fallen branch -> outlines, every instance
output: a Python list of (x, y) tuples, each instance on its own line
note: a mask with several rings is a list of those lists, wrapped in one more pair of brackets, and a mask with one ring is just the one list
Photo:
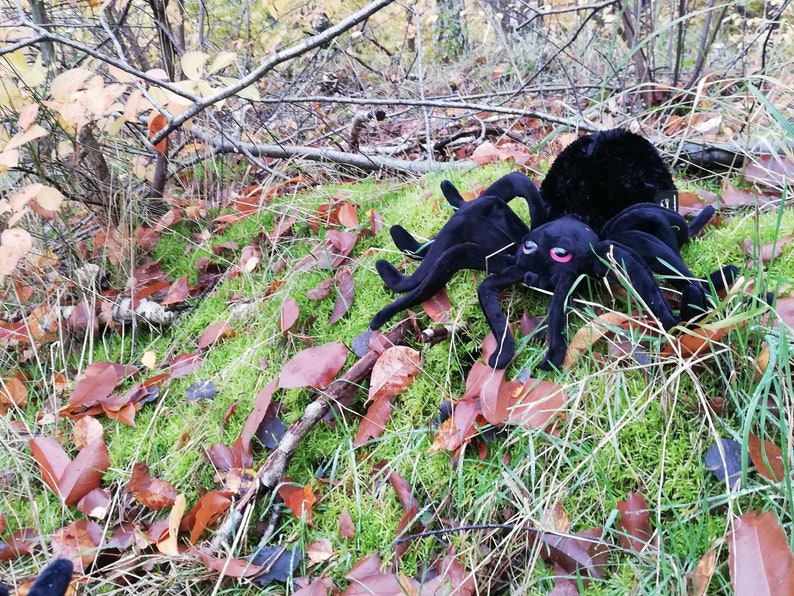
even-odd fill
[[(302, 416), (289, 427), (276, 448), (258, 471), (259, 486), (260, 490), (269, 491), (275, 489), (281, 481), (291, 460), (299, 445), (313, 427), (317, 425), (330, 410), (333, 401), (345, 398), (348, 393), (357, 391), (363, 382), (369, 377), (380, 354), (371, 349), (341, 377), (335, 381), (307, 407)], [(387, 336), (387, 341), (393, 345), (405, 345), (406, 335), (410, 327), (406, 322)], [(244, 507), (248, 498), (254, 497), (250, 489), (237, 506), (239, 510)]]
[[(331, 384), (326, 390), (307, 406), (302, 416), (289, 427), (277, 446), (257, 472), (258, 486), (253, 485), (235, 506), (238, 511), (242, 511), (256, 495), (257, 489), (262, 493), (274, 490), (282, 480), (288, 466), (300, 443), (331, 409), (333, 403), (348, 400), (369, 377), (381, 353), (371, 349), (343, 375)], [(386, 336), (386, 345), (405, 345), (411, 325), (408, 320)], [(449, 335), (448, 330), (438, 330), (437, 332), (425, 331), (416, 339), (424, 343), (433, 344), (445, 340)]]
[(469, 169), (475, 166), (474, 162), (467, 160), (452, 162), (429, 162), (425, 160), (411, 161), (379, 156), (357, 154), (323, 148), (283, 145), (246, 143), (220, 139), (203, 127), (195, 126), (190, 131), (203, 141), (211, 144), (215, 153), (240, 153), (260, 157), (283, 158), (301, 158), (313, 161), (335, 163), (359, 168), (365, 171), (386, 171), (416, 175), (422, 175), (436, 171), (455, 169)]

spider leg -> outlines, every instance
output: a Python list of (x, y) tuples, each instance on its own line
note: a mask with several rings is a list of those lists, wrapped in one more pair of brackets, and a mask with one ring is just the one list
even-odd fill
[[(376, 267), (383, 280), (393, 291), (401, 293), (409, 292), (421, 285), (431, 270), (435, 271), (440, 261), (444, 268), (450, 269), (450, 276), (460, 269), (491, 270), (499, 271), (509, 264), (508, 253), (512, 256), (510, 247), (514, 242), (510, 235), (487, 218), (479, 215), (470, 215), (466, 217), (451, 217), (423, 253), (424, 257), (415, 272), (409, 276), (403, 276), (393, 265), (381, 259), (376, 263)], [(460, 250), (452, 251), (458, 247), (466, 247)]]
[(421, 243), (412, 236), (405, 228), (400, 225), (395, 225), (390, 228), (390, 234), (394, 244), (401, 252), (412, 258), (420, 260), (425, 256), (430, 245), (430, 242)]
[[(370, 329), (379, 329), (397, 313), (432, 297), (447, 284), (457, 271), (464, 268), (483, 269), (474, 265), (485, 261), (481, 246), (472, 244), (459, 244), (448, 249), (436, 259), (424, 259), (414, 274), (408, 277), (402, 277), (405, 284), (399, 287), (411, 286), (407, 289), (399, 289), (395, 291), (408, 292), (379, 311), (372, 319), (370, 323)], [(394, 267), (385, 261), (379, 261), (376, 265), (380, 274), (383, 266)]]
[(449, 180), (443, 180), (440, 185), (442, 193), (448, 202), (453, 207), (458, 208), (467, 203), (455, 186)]
[(677, 250), (689, 240), (690, 235), (686, 220), (678, 213), (657, 205), (649, 203), (641, 203), (626, 208), (606, 223), (599, 235), (603, 238), (612, 239), (618, 234), (630, 231), (641, 231), (649, 234), (665, 244), (673, 250)]
[(31, 596), (61, 596), (66, 593), (70, 583), (73, 571), (73, 564), (71, 560), (63, 558), (59, 558), (54, 560), (44, 568), (27, 593)]
[(695, 281), (695, 277), (683, 261), (679, 251), (673, 249), (664, 241), (643, 231), (629, 230), (611, 235), (608, 239), (631, 249), (642, 258), (648, 267), (655, 273), (669, 278), (670, 282), (676, 289), (681, 290)]
[(681, 320), (690, 323), (694, 323), (703, 318), (714, 306), (709, 298), (709, 291), (712, 287), (716, 292), (725, 289), (732, 284), (738, 275), (738, 267), (729, 265), (710, 273), (709, 280), (699, 280), (689, 285), (682, 290), (680, 313)]
[(478, 287), (478, 300), (491, 330), (498, 343), (498, 348), (489, 358), (489, 366), (499, 369), (505, 368), (515, 354), (515, 342), (509, 327), (508, 322), (502, 311), (499, 298), (501, 291), (510, 286), (522, 282), (525, 272), (519, 267), (514, 265), (497, 274), (489, 275)]
[(699, 279), (691, 272), (681, 258), (680, 253), (672, 250), (660, 240), (644, 232), (636, 231), (627, 231), (613, 235), (610, 239), (630, 248), (644, 257), (646, 264), (656, 274), (666, 276), (672, 285), (682, 293), (680, 307), (680, 320), (688, 322), (694, 322), (703, 317), (713, 306), (709, 298), (711, 287), (718, 291), (732, 284), (738, 275), (738, 269), (731, 264), (711, 273), (708, 280)]
[(594, 269), (597, 274), (615, 276), (614, 272), (602, 261), (609, 263), (614, 260), (626, 275), (631, 285), (665, 329), (670, 329), (678, 323), (678, 318), (674, 316), (649, 267), (641, 257), (631, 248), (612, 241), (601, 241), (594, 248), (595, 252), (603, 261), (596, 260)]
[(567, 350), (567, 343), (564, 332), (565, 324), (565, 310), (567, 299), (579, 276), (575, 271), (560, 276), (554, 289), (550, 305), (548, 310), (547, 325), (548, 350), (540, 365), (540, 370), (549, 371), (562, 366)]
[(688, 224), (690, 238), (698, 234), (705, 226), (715, 213), (716, 211), (714, 207), (709, 205), (702, 209), (700, 213)]

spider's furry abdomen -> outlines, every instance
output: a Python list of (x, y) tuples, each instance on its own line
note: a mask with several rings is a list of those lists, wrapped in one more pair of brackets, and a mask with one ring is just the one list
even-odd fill
[(657, 150), (647, 139), (623, 129), (613, 129), (578, 138), (560, 153), (541, 186), (541, 194), (548, 211), (548, 220), (555, 219), (569, 213), (576, 214), (596, 230), (600, 230), (604, 223), (631, 205), (644, 202), (656, 202), (660, 193), (676, 191), (671, 173)]

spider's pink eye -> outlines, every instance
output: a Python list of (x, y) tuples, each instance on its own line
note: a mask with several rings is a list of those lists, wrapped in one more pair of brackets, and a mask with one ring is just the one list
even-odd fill
[(555, 261), (561, 263), (565, 263), (570, 261), (574, 256), (567, 250), (561, 247), (553, 247), (549, 252), (551, 258)]
[(530, 240), (526, 240), (522, 246), (522, 250), (524, 254), (530, 254), (534, 252), (538, 247), (536, 243)]

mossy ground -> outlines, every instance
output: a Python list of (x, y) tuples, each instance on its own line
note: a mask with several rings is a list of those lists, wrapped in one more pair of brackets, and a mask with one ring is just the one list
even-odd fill
[[(717, 436), (746, 437), (748, 430), (781, 443), (793, 428), (790, 407), (775, 421), (761, 405), (769, 395), (790, 405), (792, 396), (788, 339), (756, 317), (732, 332), (697, 366), (692, 360), (660, 357), (653, 349), (644, 363), (628, 358), (597, 361), (589, 354), (573, 370), (545, 376), (566, 385), (570, 398), (562, 424), (551, 433), (512, 428), (488, 436), (485, 456), (468, 446), (457, 458), (447, 453), (430, 453), (438, 404), (462, 395), (467, 369), (478, 356), (487, 328), (478, 307), (472, 273), (459, 274), (448, 287), (454, 322), (466, 331), (439, 345), (421, 348), (423, 370), (412, 385), (398, 398), (383, 436), (357, 449), (352, 444), (366, 391), (330, 425), (319, 424), (300, 445), (288, 472), (298, 484), (310, 483), (321, 499), (314, 507), (312, 528), (285, 511), (271, 541), (303, 549), (320, 538), (330, 539), (335, 555), (328, 561), (301, 569), (316, 577), (326, 574), (343, 586), (342, 576), (364, 555), (377, 551), (390, 560), (403, 511), (393, 489), (376, 470), (382, 461), (409, 481), (420, 506), (418, 518), (430, 528), (498, 523), (542, 526), (553, 505), (561, 504), (575, 531), (601, 526), (605, 537), (618, 541), (616, 504), (632, 490), (645, 495), (663, 553), (658, 559), (616, 553), (606, 578), (589, 583), (588, 594), (686, 592), (686, 575), (710, 547), (721, 547), (730, 514), (753, 507), (772, 508), (787, 527), (791, 528), (791, 485), (775, 485), (752, 473), (739, 493), (731, 493), (704, 470), (703, 454)], [(311, 303), (305, 294), (329, 273), (295, 268), (328, 229), (324, 225), (317, 237), (306, 223), (319, 204), (341, 195), (359, 206), (359, 218), (374, 207), (387, 225), (399, 223), (420, 237), (432, 237), (450, 213), (438, 189), (441, 174), (410, 182), (366, 182), (325, 187), (276, 199), (259, 214), (196, 247), (189, 240), (200, 225), (186, 221), (164, 235), (153, 255), (172, 276), (193, 275), (195, 262), (204, 255), (217, 260), (210, 245), (234, 241), (241, 247), (262, 232), (271, 230), (277, 215), (297, 214), (293, 235), (268, 248), (261, 268), (223, 283), (164, 333), (149, 331), (103, 338), (94, 349), (92, 359), (139, 363), (144, 351), (154, 351), (160, 358), (192, 350), (206, 326), (222, 320), (231, 323), (235, 334), (207, 350), (201, 370), (169, 386), (137, 414), (135, 428), (102, 418), (112, 463), (104, 484), (118, 488), (127, 483), (134, 462), (148, 462), (152, 474), (173, 483), (192, 505), (202, 492), (215, 488), (214, 471), (201, 452), (215, 443), (231, 444), (239, 434), (255, 395), (278, 374), (282, 363), (310, 343), (351, 342), (377, 310), (394, 298), (374, 271), (376, 258), (402, 262), (385, 229), (373, 238), (359, 238), (349, 263), (357, 292), (349, 313), (338, 323), (327, 325), (335, 296)], [(467, 531), (414, 540), (398, 566), (403, 574), (419, 578), (429, 562), (450, 543), (487, 592), (489, 575), (512, 559), (511, 590), (542, 594), (551, 587), (550, 572), (521, 531)], [(737, 214), (684, 249), (685, 259), (699, 275), (726, 264), (747, 261), (741, 243), (748, 238), (766, 242), (794, 233), (794, 212)], [(5, 445), (0, 466), (30, 480), (28, 487), (3, 492), (1, 505), (11, 530), (32, 525), (44, 536), (72, 520), (75, 512), (61, 508), (42, 482), (23, 440)], [(504, 306), (514, 319), (521, 314), (544, 315), (548, 298), (520, 288), (509, 293)], [(484, 186), (510, 169), (504, 164), (450, 175), (461, 190)], [(794, 262), (788, 246), (765, 275), (773, 291), (794, 281)], [(291, 390), (280, 393), (286, 424), (296, 420), (314, 396), (307, 390)], [(257, 539), (255, 527), (271, 518), (270, 503), (262, 502), (248, 521), (238, 556), (245, 556)], [(535, 371), (545, 349), (538, 342), (525, 342), (507, 376), (527, 367)], [(283, 334), (277, 325), (281, 305), (291, 296), (302, 310), (295, 334)], [(190, 403), (185, 399), (186, 388), (199, 378), (214, 381), (219, 393), (213, 400)], [(757, 380), (753, 365), (763, 340), (777, 344), (770, 372)], [(357, 530), (353, 540), (341, 540), (336, 524), (346, 508)], [(741, 317), (747, 302), (732, 296), (723, 307), (727, 315)], [(704, 408), (708, 398), (725, 397), (726, 411), (718, 417)], [(724, 547), (714, 585), (718, 590), (728, 584)], [(576, 303), (572, 328), (593, 315), (587, 304)], [(232, 316), (232, 298), (251, 303), (243, 315)], [(251, 588), (229, 581), (221, 593), (247, 593)], [(235, 401), (241, 404), (224, 426), (224, 414)], [(73, 422), (61, 419), (59, 429), (68, 437)], [(274, 293), (265, 295), (276, 279), (282, 283)], [(287, 264), (278, 274), (272, 271), (280, 260)], [(256, 460), (261, 465), (267, 454), (263, 449)], [(3, 437), (14, 435), (4, 422)]]

